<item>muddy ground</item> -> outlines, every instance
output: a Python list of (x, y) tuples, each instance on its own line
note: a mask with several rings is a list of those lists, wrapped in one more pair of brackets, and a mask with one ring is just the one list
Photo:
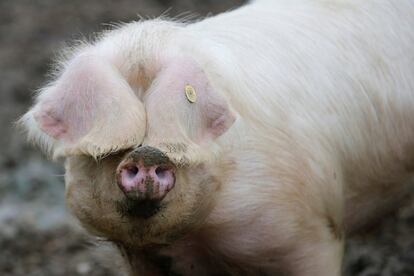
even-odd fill
[[(0, 130), (0, 242), (0, 275), (119, 275), (118, 271), (109, 264), (103, 265), (92, 252), (96, 241), (86, 236), (65, 209), (63, 197), (64, 190), (61, 165), (53, 164), (26, 143), (22, 134), (14, 129), (13, 123), (30, 105), (34, 91), (45, 82), (45, 77), (53, 57), (66, 42), (86, 37), (91, 37), (94, 32), (106, 27), (101, 23), (125, 22), (136, 19), (141, 15), (157, 16), (169, 9), (169, 15), (177, 15), (190, 11), (202, 15), (215, 14), (239, 5), (243, 1), (233, 0), (177, 1), (165, 0), (87, 0), (0, 0)], [(346, 258), (346, 275), (372, 276), (377, 275), (414, 275), (414, 204), (412, 203), (386, 219), (382, 223), (368, 232), (348, 242)]]

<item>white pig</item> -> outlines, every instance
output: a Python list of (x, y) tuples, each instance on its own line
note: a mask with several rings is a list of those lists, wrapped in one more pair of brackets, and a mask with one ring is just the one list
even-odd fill
[(409, 181), (414, 171), (414, 0), (263, 0), (250, 3), (239, 9), (192, 23), (182, 23), (160, 19), (129, 23), (104, 33), (95, 41), (78, 46), (58, 67), (55, 79), (41, 91), (34, 106), (22, 119), (30, 138), (55, 158), (66, 158), (66, 196), (68, 206), (90, 232), (114, 242), (129, 265), (131, 274), (150, 275), (177, 273), (188, 275), (211, 275), (219, 272), (234, 275), (341, 275), (344, 238), (382, 215), (411, 188)]

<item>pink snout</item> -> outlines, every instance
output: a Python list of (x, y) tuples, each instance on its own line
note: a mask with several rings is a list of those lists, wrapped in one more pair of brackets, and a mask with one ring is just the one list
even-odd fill
[(145, 148), (140, 148), (129, 155), (119, 164), (117, 171), (118, 185), (120, 188), (129, 198), (139, 200), (162, 200), (170, 190), (174, 187), (175, 181), (175, 173), (174, 168), (166, 156), (156, 149), (149, 147), (143, 147)]

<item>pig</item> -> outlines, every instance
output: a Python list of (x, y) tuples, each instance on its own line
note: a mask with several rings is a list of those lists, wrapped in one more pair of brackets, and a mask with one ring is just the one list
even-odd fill
[(89, 232), (112, 243), (127, 265), (130, 275), (310, 275), (341, 275), (345, 239), (390, 210), (410, 191), (414, 164), (414, 2), (410, 0), (353, 1), (331, 0), (258, 0), (232, 11), (193, 22), (181, 22), (161, 18), (129, 23), (103, 33), (94, 41), (84, 43), (67, 51), (66, 57), (57, 63), (55, 77), (39, 92), (34, 105), (21, 119), (29, 138), (54, 159), (65, 159), (66, 205)]

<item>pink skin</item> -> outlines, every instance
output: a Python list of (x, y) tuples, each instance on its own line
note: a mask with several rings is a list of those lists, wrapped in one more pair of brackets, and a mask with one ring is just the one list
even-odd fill
[(139, 197), (138, 199), (156, 199), (160, 200), (164, 198), (167, 193), (174, 187), (175, 181), (175, 175), (173, 170), (174, 169), (157, 165), (146, 167), (140, 162), (136, 162), (129, 160), (125, 162), (122, 162), (118, 168), (118, 184), (120, 187), (126, 194), (133, 193)]
[(51, 111), (46, 109), (43, 109), (34, 114), (35, 121), (36, 120), (39, 124), (39, 126), (43, 131), (47, 133), (51, 136), (56, 139), (61, 139), (67, 132), (67, 128), (63, 122)]
[[(150, 88), (151, 91), (146, 98), (147, 124), (148, 128), (147, 133), (147, 144), (157, 144), (150, 141), (151, 137), (175, 137), (186, 136), (196, 143), (201, 144), (207, 143), (221, 135), (229, 129), (236, 119), (234, 112), (230, 110), (225, 98), (212, 87), (204, 72), (192, 59), (184, 58), (175, 58), (165, 61), (164, 69), (157, 75), (157, 80)], [(195, 89), (197, 96), (197, 101), (194, 103), (190, 103), (183, 92), (186, 84), (190, 84)]]

